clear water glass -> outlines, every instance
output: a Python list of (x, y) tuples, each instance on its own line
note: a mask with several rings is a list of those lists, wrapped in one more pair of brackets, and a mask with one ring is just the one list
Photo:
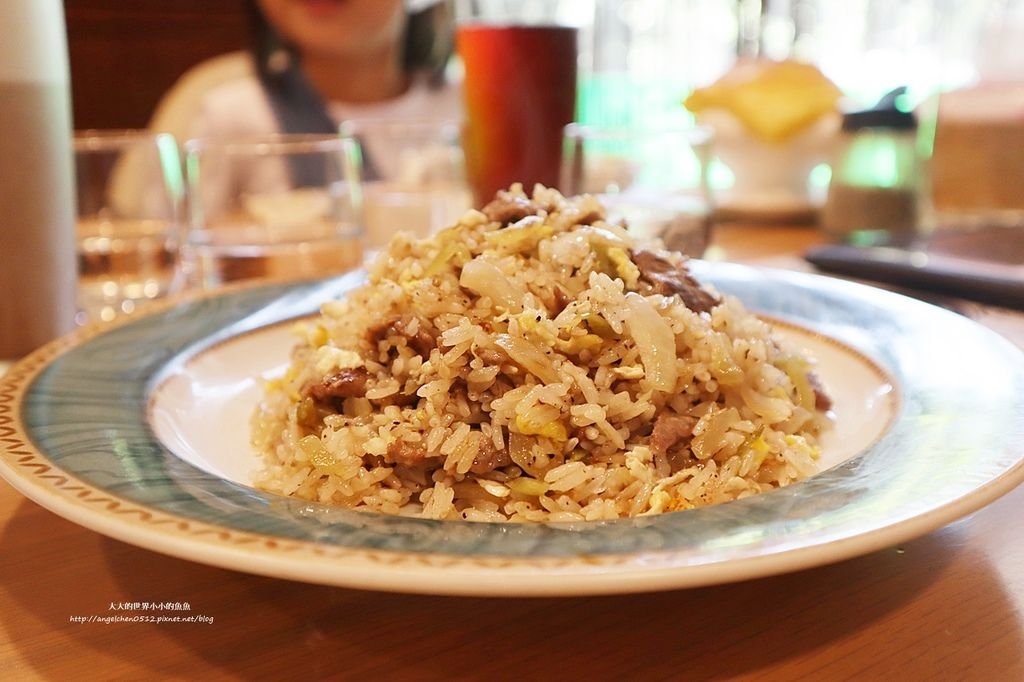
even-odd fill
[(333, 135), (282, 134), (252, 137), (192, 139), (186, 143), (186, 171), (189, 193), (189, 230), (182, 252), (189, 285), (208, 290), (230, 282), (252, 279), (281, 280), (314, 279), (348, 271), (362, 263), (364, 234), (359, 166), (349, 148), (351, 142)]
[(466, 181), (464, 157), (458, 122), (443, 120), (395, 120), (363, 118), (344, 121), (341, 126), (342, 136), (351, 141), (349, 151), (358, 155), (352, 165), (362, 168), (363, 204), (367, 246), (372, 249), (384, 247), (395, 233), (403, 231), (422, 237), (454, 224), (472, 204), (472, 196)]
[(603, 128), (570, 124), (565, 130), (561, 190), (567, 194), (593, 194), (598, 196), (608, 209), (611, 221), (624, 221), (640, 240), (661, 240), (666, 247), (693, 257), (701, 257), (711, 239), (712, 207), (707, 180), (707, 169), (711, 152), (711, 132), (702, 128), (637, 129), (631, 128)]
[(135, 310), (182, 288), (184, 282), (179, 268), (180, 216), (184, 189), (177, 143), (171, 135), (135, 130), (77, 131), (73, 141), (77, 190), (78, 311), (75, 316), (77, 324), (98, 320), (108, 321)]

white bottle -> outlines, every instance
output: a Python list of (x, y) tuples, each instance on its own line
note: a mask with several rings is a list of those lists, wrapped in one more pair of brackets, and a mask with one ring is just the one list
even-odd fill
[(17, 358), (74, 327), (76, 272), (74, 225), (74, 203), (68, 63), (62, 0), (1, 0), (0, 21), (4, 36), (0, 43), (0, 360)]

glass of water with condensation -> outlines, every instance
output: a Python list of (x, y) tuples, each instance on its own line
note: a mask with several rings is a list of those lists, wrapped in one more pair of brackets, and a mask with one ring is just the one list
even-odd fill
[(78, 309), (75, 322), (106, 321), (135, 311), (148, 303), (181, 289), (184, 283), (178, 266), (180, 219), (184, 189), (178, 146), (173, 136), (137, 130), (76, 131), (73, 142), (76, 175), (78, 280)]
[(192, 139), (185, 143), (189, 212), (188, 236), (183, 245), (183, 258), (190, 287), (212, 289), (229, 282), (252, 279), (279, 280), (315, 279), (351, 270), (362, 263), (364, 232), (358, 156), (346, 151), (352, 143), (336, 135), (278, 134), (252, 137)]
[(711, 152), (711, 132), (703, 128), (606, 128), (571, 124), (565, 130), (561, 187), (564, 194), (595, 194), (607, 208), (609, 221), (625, 224), (640, 240), (661, 240), (666, 248), (699, 258), (704, 254), (711, 238), (712, 208), (707, 178), (707, 170)]

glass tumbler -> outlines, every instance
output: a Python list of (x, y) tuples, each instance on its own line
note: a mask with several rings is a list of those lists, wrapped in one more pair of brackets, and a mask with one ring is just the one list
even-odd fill
[(73, 142), (77, 191), (78, 309), (76, 323), (98, 320), (108, 321), (182, 288), (183, 281), (178, 268), (181, 205), (184, 189), (177, 143), (171, 135), (137, 130), (76, 131)]
[(347, 271), (361, 264), (363, 248), (363, 220), (358, 156), (350, 151), (351, 141), (329, 135), (283, 134), (233, 139), (194, 139), (186, 142), (186, 169), (189, 189), (190, 223), (183, 254), (190, 285), (207, 290), (232, 281), (251, 279), (286, 280), (313, 279)]
[(398, 121), (394, 120), (365, 118), (345, 120), (341, 126), (342, 135), (352, 141), (349, 151), (359, 155), (352, 163), (362, 168), (364, 214), (368, 248), (382, 248), (396, 232), (405, 231), (423, 237), (453, 224), (471, 207), (472, 201), (465, 174), (465, 164), (458, 123), (454, 121), (419, 119)]
[(478, 0), (457, 4), (456, 48), (464, 66), (463, 94), (465, 107), (464, 141), (468, 175), (477, 205), (485, 204), (500, 190), (519, 181), (529, 193), (536, 182), (552, 187), (558, 182), (562, 128), (575, 119), (578, 72), (578, 27), (568, 22), (572, 17), (565, 13), (567, 3), (548, 2), (512, 3), (499, 0)]
[(666, 247), (693, 257), (702, 256), (710, 241), (712, 221), (712, 206), (707, 180), (707, 167), (710, 159), (712, 139), (710, 131), (700, 128), (641, 129), (627, 128), (602, 128), (570, 124), (565, 131), (561, 190), (567, 194), (596, 194), (609, 211), (609, 220), (626, 222), (630, 231), (642, 240), (661, 240)]

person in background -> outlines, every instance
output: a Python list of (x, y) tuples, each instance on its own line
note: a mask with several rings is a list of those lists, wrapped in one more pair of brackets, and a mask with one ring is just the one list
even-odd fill
[(449, 1), (428, 0), (246, 0), (253, 40), (249, 51), (218, 57), (194, 67), (164, 96), (149, 127), (172, 133), (178, 138), (263, 135), (273, 133), (335, 133), (342, 120), (360, 118), (401, 120), (421, 118), (461, 119), (461, 104), (457, 90), (445, 77), (445, 68), (453, 47), (453, 17)]
[[(454, 20), (451, 0), (245, 0), (253, 37), (249, 50), (216, 57), (193, 68), (163, 97), (149, 126), (152, 130), (171, 133), (182, 143), (192, 138), (235, 139), (286, 133), (337, 134), (341, 121), (369, 119), (388, 122), (433, 120), (460, 121), (463, 111), (458, 87), (446, 78), (445, 68), (453, 50)], [(290, 167), (257, 174), (253, 169), (206, 166), (201, 193), (206, 208), (228, 205), (230, 196), (238, 191), (265, 191), (316, 185), (322, 181), (315, 170), (293, 156)], [(392, 172), (398, 156), (392, 140), (362, 138), (364, 180)], [(145, 194), (128, 163), (120, 187), (128, 199)]]

